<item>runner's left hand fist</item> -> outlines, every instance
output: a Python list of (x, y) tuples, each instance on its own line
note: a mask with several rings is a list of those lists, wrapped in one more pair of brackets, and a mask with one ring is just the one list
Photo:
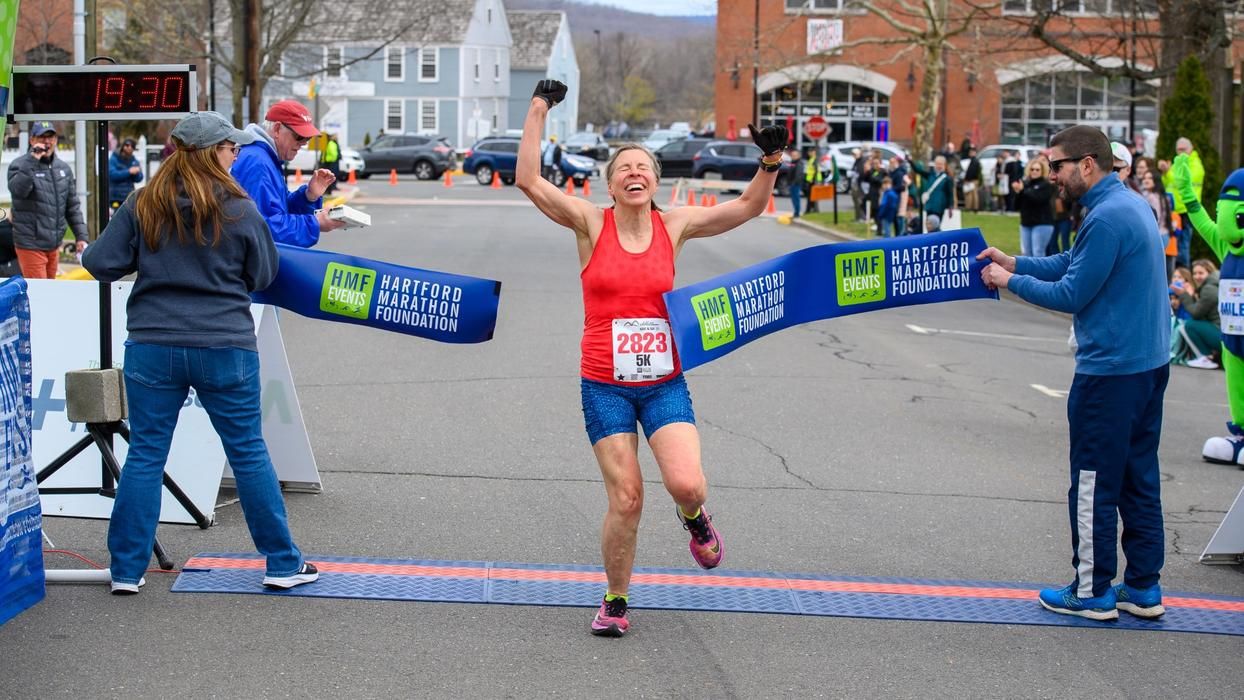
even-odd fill
[(568, 88), (564, 83), (556, 80), (546, 79), (538, 81), (533, 93), (533, 98), (537, 98), (545, 100), (550, 109), (563, 101), (566, 96)]
[(770, 156), (783, 150), (789, 141), (789, 134), (784, 125), (771, 125), (760, 129), (749, 123), (748, 129), (756, 145), (760, 147), (765, 156)]

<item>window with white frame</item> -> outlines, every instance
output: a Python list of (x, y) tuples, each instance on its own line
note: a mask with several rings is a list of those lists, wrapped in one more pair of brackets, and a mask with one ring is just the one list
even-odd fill
[(424, 132), (438, 132), (437, 115), (437, 102), (433, 100), (423, 100), (420, 104), (420, 130)]
[(391, 46), (386, 47), (385, 58), (385, 82), (400, 82), (404, 80), (405, 52), (404, 47), (398, 46)]
[(404, 100), (398, 99), (387, 99), (384, 101), (385, 107), (385, 131), (390, 133), (395, 132), (399, 133), (404, 131)]
[(437, 82), (439, 71), (438, 50), (436, 47), (419, 49), (419, 64), (420, 68), (419, 79), (420, 82)]
[(324, 71), (325, 77), (332, 78), (336, 78), (343, 77), (344, 51), (343, 47), (325, 47), (324, 66)]
[(848, 0), (785, 0), (785, 7), (788, 12), (802, 10), (813, 12), (841, 12)]
[(1030, 14), (1040, 11), (1053, 11), (1059, 14), (1082, 15), (1105, 15), (1158, 14), (1158, 0), (1004, 0), (1003, 5), (1004, 14)]

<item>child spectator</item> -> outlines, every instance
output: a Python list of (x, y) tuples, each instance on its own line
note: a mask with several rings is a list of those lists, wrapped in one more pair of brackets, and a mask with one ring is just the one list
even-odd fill
[(898, 214), (899, 202), (898, 194), (893, 188), (893, 183), (890, 177), (884, 177), (881, 181), (881, 196), (877, 211), (878, 227), (879, 234), (883, 239), (895, 235), (896, 219)]

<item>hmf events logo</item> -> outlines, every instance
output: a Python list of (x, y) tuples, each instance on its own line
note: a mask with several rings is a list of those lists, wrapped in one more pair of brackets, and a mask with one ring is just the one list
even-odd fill
[(371, 269), (349, 266), (333, 262), (328, 265), (325, 273), (320, 304), (320, 309), (325, 312), (360, 319), (368, 319), (369, 315), (372, 293), (375, 284), (376, 272)]
[(691, 302), (697, 316), (704, 351), (710, 350), (727, 344), (735, 340), (735, 320), (726, 287), (721, 287), (692, 297)]
[(883, 301), (886, 297), (886, 269), (883, 250), (872, 250), (852, 253), (844, 253), (835, 256), (835, 267), (838, 272), (837, 283), (837, 299), (839, 306), (844, 306)]

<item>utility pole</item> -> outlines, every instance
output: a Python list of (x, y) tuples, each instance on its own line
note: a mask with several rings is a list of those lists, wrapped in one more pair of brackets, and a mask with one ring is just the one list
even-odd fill
[[(82, 141), (85, 145), (84, 157), (76, 160), (75, 174), (78, 182), (87, 182), (88, 198), (82, 205), (89, 231), (94, 231), (96, 239), (107, 222), (99, 220), (99, 207), (94, 205), (99, 201), (99, 178), (93, 176), (93, 167), (97, 147), (95, 130), (86, 127), (86, 121), (77, 121), (75, 125), (75, 144)], [(97, 4), (96, 0), (85, 0), (85, 28), (84, 41), (85, 55), (83, 65), (88, 60), (99, 55), (99, 48)]]
[(215, 51), (217, 47), (215, 33), (215, 0), (209, 0), (208, 5), (208, 54), (207, 58), (208, 80), (207, 86), (208, 98), (208, 110), (216, 111)]
[(245, 70), (246, 77), (245, 81), (249, 116), (250, 122), (258, 122), (261, 109), (260, 70), (259, 48), (261, 33), (260, 21), (262, 13), (261, 0), (245, 0), (246, 59)]

